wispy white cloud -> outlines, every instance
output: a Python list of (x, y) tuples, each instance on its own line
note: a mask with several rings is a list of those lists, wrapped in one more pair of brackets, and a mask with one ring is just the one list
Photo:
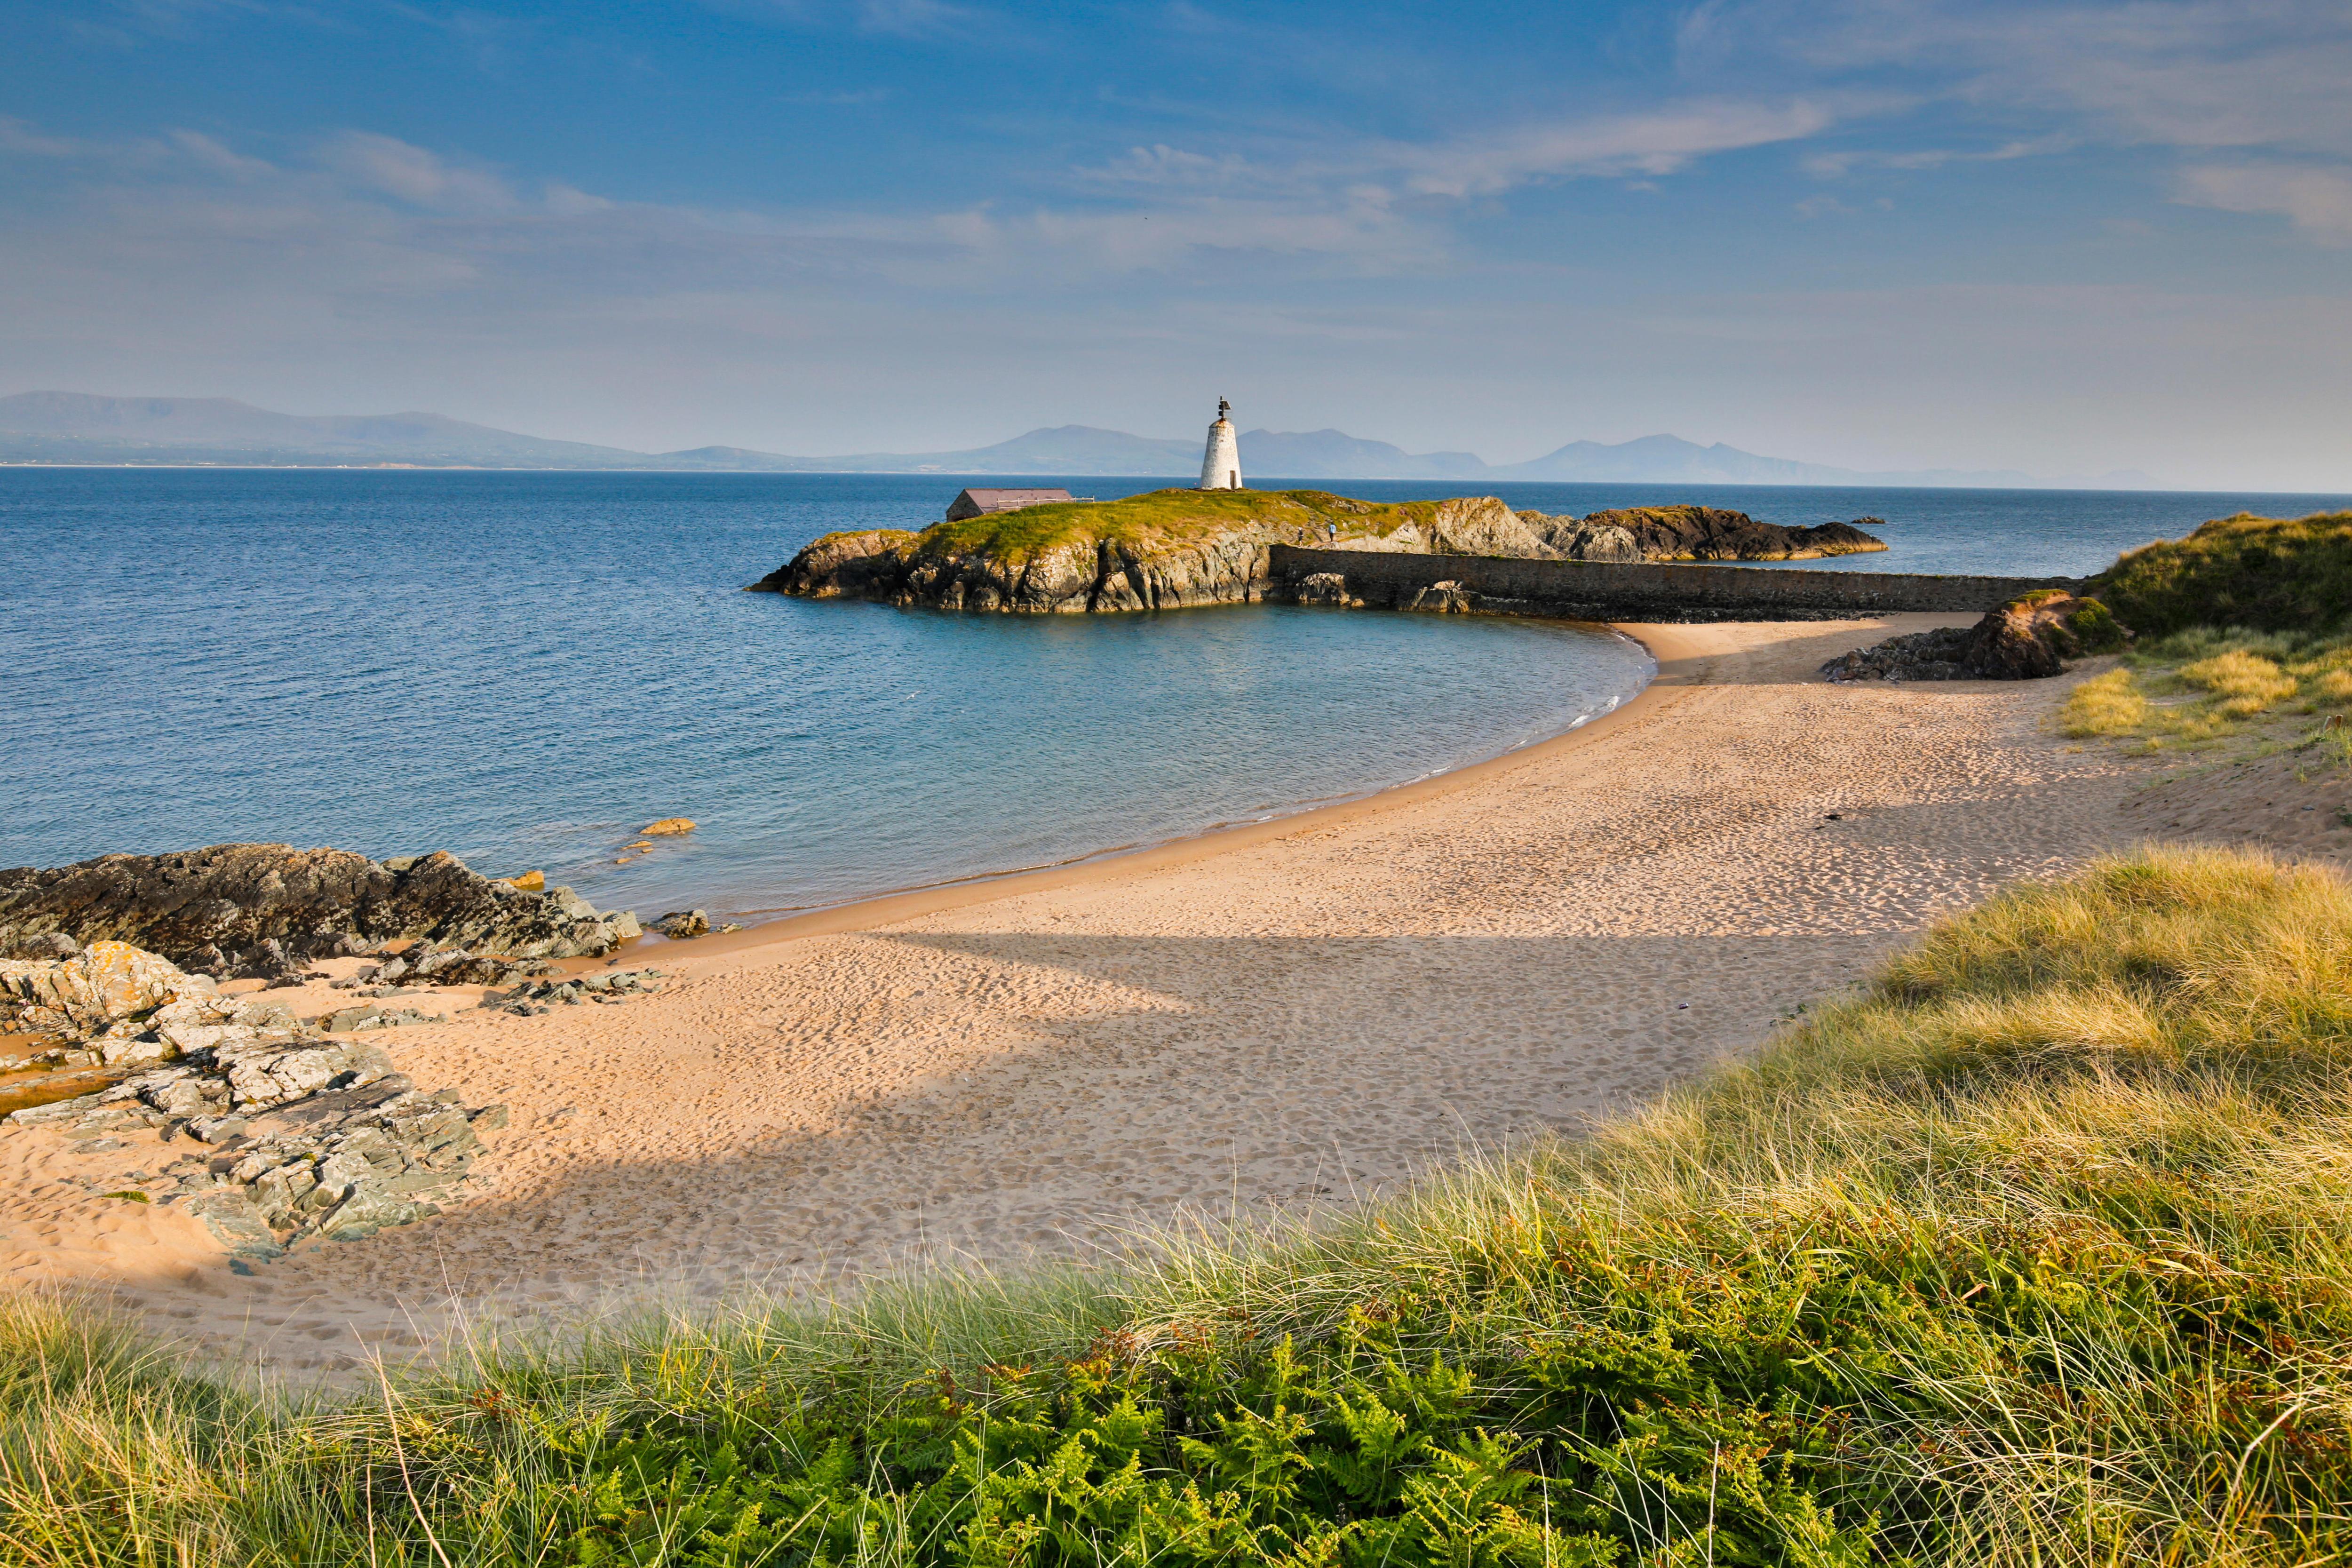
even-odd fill
[(1819, 178), (1837, 180), (1861, 170), (1926, 171), (1954, 163), (1997, 163), (2061, 153), (2076, 144), (2072, 138), (2055, 135), (2025, 140), (2014, 140), (1988, 150), (1931, 148), (1903, 151), (1849, 149), (1809, 154), (1800, 161), (1803, 171)]
[(456, 164), (427, 150), (389, 136), (348, 130), (320, 146), (318, 163), (360, 187), (421, 207), (492, 212), (512, 211), (521, 204), (507, 181), (489, 170)]
[(192, 161), (216, 174), (237, 179), (263, 178), (277, 173), (275, 166), (267, 161), (238, 153), (213, 136), (180, 127), (166, 133), (167, 142)]
[(2234, 212), (2284, 216), (2298, 230), (2329, 244), (2352, 245), (2352, 174), (2341, 167), (2241, 163), (2197, 163), (2181, 171), (2179, 198), (2185, 203)]
[(82, 140), (44, 134), (20, 119), (0, 116), (0, 153), (36, 158), (72, 158), (89, 156), (103, 150), (102, 144)]
[[(1707, 155), (1811, 138), (1840, 121), (1841, 107), (1825, 99), (1798, 99), (1781, 102), (1699, 100), (1650, 110), (1578, 117), (1528, 124), (1423, 147), (1397, 149), (1396, 161), (1407, 173), (1409, 188), (1419, 194), (1454, 196), (1491, 195), (1545, 177), (1668, 175)], [(1883, 98), (1867, 106), (1853, 101), (1846, 113), (1885, 106)]]
[(993, 11), (955, 0), (698, 0), (706, 8), (728, 16), (802, 29), (835, 29), (913, 40), (967, 41), (987, 38), (1002, 41), (1013, 30)]
[(1755, 69), (1768, 60), (1812, 71), (1827, 79), (1905, 71), (1922, 94), (1967, 103), (1995, 113), (2043, 112), (2069, 116), (2077, 133), (2106, 140), (2200, 150), (2262, 146), (2352, 153), (2352, 120), (2341, 85), (2352, 77), (2352, 13), (2336, 0), (2129, 0), (2053, 5), (2017, 0), (1710, 0), (1689, 12), (1679, 35), (1685, 68), (1701, 74)]

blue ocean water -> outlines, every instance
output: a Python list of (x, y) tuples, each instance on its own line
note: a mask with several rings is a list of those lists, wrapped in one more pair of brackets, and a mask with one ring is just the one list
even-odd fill
[[(1072, 858), (1358, 794), (1476, 760), (1569, 727), (1636, 691), (1652, 667), (1638, 646), (1584, 627), (1235, 605), (1155, 616), (1006, 617), (795, 600), (740, 590), (825, 531), (932, 521), (961, 486), (954, 479), (373, 471), (75, 470), (0, 469), (0, 668), (6, 669), (0, 864), (58, 864), (112, 850), (152, 851), (243, 839), (339, 846), (382, 856), (446, 847), (491, 875), (540, 867), (600, 905), (646, 912), (695, 905), (734, 919)], [(644, 822), (682, 814), (703, 826), (624, 866), (614, 863)]]
[[(0, 864), (43, 864), (248, 838), (337, 845), (380, 856), (446, 847), (492, 875), (541, 867), (603, 906), (750, 917), (1110, 851), (1366, 792), (1486, 757), (1578, 723), (1630, 696), (1651, 671), (1638, 647), (1590, 629), (1528, 622), (1236, 606), (1151, 616), (1034, 618), (910, 611), (739, 592), (816, 535), (839, 528), (927, 524), (966, 480), (953, 477), (0, 468), (0, 667), (7, 671), (0, 774)], [(1833, 563), (1862, 570), (2083, 572), (2130, 546), (2232, 510), (2308, 511), (2345, 498), (1513, 484), (1499, 490), (1513, 505), (1562, 512), (1656, 501), (1703, 500), (1786, 523), (1884, 515), (1893, 551)], [(702, 828), (618, 866), (637, 826), (677, 814)], [(1446, 484), (1314, 481), (1376, 500), (1459, 494)], [(1170, 483), (1092, 478), (1055, 482), (1106, 498)]]

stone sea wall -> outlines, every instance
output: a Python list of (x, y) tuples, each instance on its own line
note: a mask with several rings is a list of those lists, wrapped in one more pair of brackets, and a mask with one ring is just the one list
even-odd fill
[(1274, 545), (1269, 552), (1273, 598), (1386, 608), (1541, 615), (1599, 621), (1685, 622), (1855, 618), (1897, 612), (1983, 613), (2039, 587), (2080, 591), (2081, 580), (2072, 578), (1909, 574), (1699, 564), (1637, 563), (1377, 552)]

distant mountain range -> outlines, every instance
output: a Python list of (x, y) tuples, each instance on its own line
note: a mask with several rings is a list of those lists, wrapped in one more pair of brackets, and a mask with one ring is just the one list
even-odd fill
[[(1081, 426), (1041, 428), (990, 447), (952, 451), (795, 457), (718, 446), (656, 454), (526, 436), (422, 412), (373, 416), (292, 416), (220, 398), (121, 398), (62, 392), (35, 392), (0, 398), (0, 462), (19, 464), (312, 467), (466, 467), (519, 468), (1174, 477), (1198, 474), (1200, 437), (1160, 439)], [(1936, 470), (1872, 472), (1759, 456), (1720, 444), (1705, 447), (1665, 434), (1610, 445), (1578, 440), (1528, 462), (1493, 467), (1467, 451), (1417, 454), (1333, 430), (1290, 434), (1260, 429), (1240, 437), (1244, 474), (1262, 479), (1704, 482), (1721, 484), (2143, 489), (2161, 483), (2137, 470), (2058, 479), (2012, 471)]]

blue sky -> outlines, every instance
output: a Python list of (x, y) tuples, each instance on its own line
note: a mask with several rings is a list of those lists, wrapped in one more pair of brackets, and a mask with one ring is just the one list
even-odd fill
[(658, 0), (633, 5), (454, 5), (404, 0), (14, 0), (0, 28), (0, 388), (229, 395), (301, 413), (427, 408), (535, 433), (659, 449), (716, 441), (794, 453), (957, 447), (1059, 422), (1187, 434), (1227, 395), (1247, 425), (1321, 428), (1516, 461), (1571, 440), (1658, 432), (1856, 468), (2015, 467), (2054, 476), (2139, 467), (2184, 485), (2352, 489), (2352, 6), (2298, 3), (1505, 5), (1157, 4), (1024, 7), (974, 0)]

